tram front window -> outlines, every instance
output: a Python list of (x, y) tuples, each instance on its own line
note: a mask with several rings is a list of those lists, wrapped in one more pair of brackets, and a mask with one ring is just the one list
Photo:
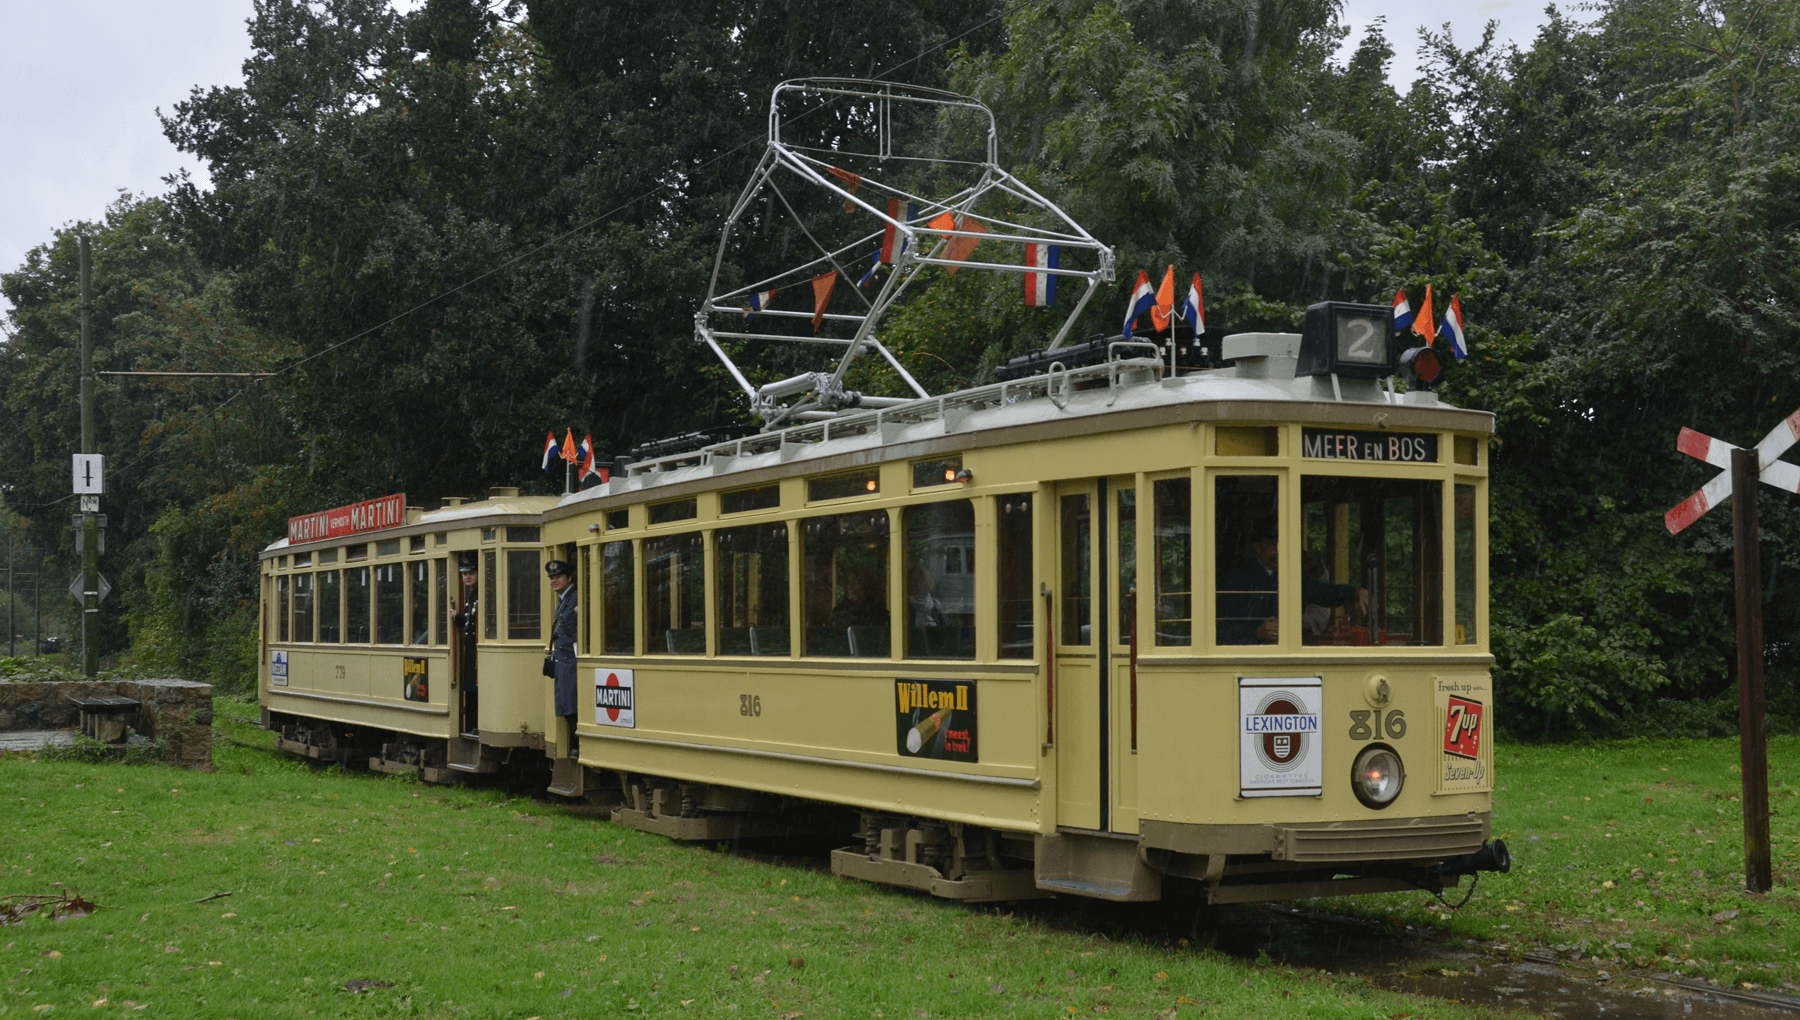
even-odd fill
[(1382, 478), (1307, 476), (1301, 482), (1304, 525), (1301, 569), (1303, 578), (1302, 637), (1306, 645), (1441, 645), (1443, 641), (1442, 566), (1443, 560), (1441, 483), (1436, 481)]
[(1279, 638), (1278, 479), (1270, 474), (1245, 476), (1222, 476), (1215, 479), (1216, 640), (1219, 645), (1274, 644)]

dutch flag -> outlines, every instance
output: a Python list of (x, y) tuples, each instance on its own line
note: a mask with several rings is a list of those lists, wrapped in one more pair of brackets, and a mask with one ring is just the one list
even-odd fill
[(1200, 274), (1195, 273), (1188, 291), (1178, 312), (1182, 319), (1192, 324), (1197, 338), (1205, 330), (1202, 287)]
[[(889, 222), (885, 227), (883, 239), (878, 258), (881, 263), (892, 264), (905, 252), (910, 242), (898, 229), (893, 222)], [(909, 224), (918, 218), (917, 204), (909, 202), (904, 204), (904, 217), (899, 199), (890, 198), (887, 203), (887, 215), (891, 221), (897, 220)]]
[(1045, 271), (1059, 268), (1060, 246), (1028, 242), (1025, 247), (1025, 264), (1040, 271), (1025, 273), (1024, 286), (1024, 306), (1029, 307), (1047, 307), (1053, 305), (1055, 299), (1056, 275)]
[(1458, 295), (1453, 295), (1440, 328), (1440, 332), (1447, 337), (1452, 352), (1458, 361), (1464, 360), (1469, 352)]
[(1131, 336), (1137, 320), (1155, 305), (1155, 293), (1146, 270), (1140, 270), (1135, 287), (1128, 302), (1128, 306), (1121, 332), (1125, 336)]
[(1403, 288), (1396, 292), (1393, 304), (1393, 332), (1404, 333), (1414, 320), (1414, 315)]
[(543, 470), (548, 471), (552, 460), (557, 459), (559, 448), (559, 444), (552, 432), (547, 433), (546, 445), (544, 449), (542, 466)]
[(578, 480), (584, 480), (591, 474), (597, 473), (594, 466), (594, 452), (591, 434), (584, 434), (584, 438), (577, 447), (578, 463)]
[(752, 317), (769, 306), (777, 292), (776, 288), (757, 293), (753, 293), (750, 297), (750, 304), (743, 309), (748, 317)]
[(857, 287), (862, 289), (875, 275), (877, 270), (881, 264), (881, 251), (878, 249), (872, 253), (871, 262), (868, 269), (857, 282)]

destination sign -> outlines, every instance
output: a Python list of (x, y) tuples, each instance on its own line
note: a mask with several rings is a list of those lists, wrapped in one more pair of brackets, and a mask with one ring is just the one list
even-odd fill
[(1303, 458), (1412, 463), (1435, 463), (1438, 459), (1438, 436), (1434, 434), (1414, 434), (1307, 428), (1303, 431)]
[(404, 494), (394, 494), (358, 503), (290, 518), (288, 528), (288, 541), (293, 544), (329, 539), (400, 526), (405, 522)]

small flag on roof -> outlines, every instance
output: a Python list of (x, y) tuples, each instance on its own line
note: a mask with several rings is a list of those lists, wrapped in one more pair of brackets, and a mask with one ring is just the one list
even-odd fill
[(1431, 285), (1428, 283), (1425, 296), (1411, 329), (1412, 332), (1422, 337), (1428, 347), (1434, 342), (1436, 333), (1433, 317)]
[(1404, 289), (1398, 289), (1393, 302), (1393, 323), (1392, 327), (1395, 332), (1405, 332), (1412, 324), (1414, 320), (1414, 315)]
[(812, 321), (812, 325), (815, 332), (819, 329), (829, 303), (838, 275), (837, 271), (833, 270), (814, 278), (811, 282), (815, 300), (815, 309)]
[(1465, 359), (1468, 353), (1467, 339), (1460, 307), (1459, 295), (1453, 295), (1440, 330), (1447, 338), (1451, 351), (1458, 361)]
[[(880, 262), (892, 265), (906, 250), (909, 242), (905, 235), (900, 233), (894, 222), (889, 222), (885, 227), (883, 240), (880, 250)], [(890, 221), (899, 221), (909, 224), (915, 221), (918, 215), (916, 203), (905, 203), (903, 217), (901, 202), (895, 198), (889, 198), (887, 205), (887, 213)]]
[(1157, 291), (1156, 301), (1151, 310), (1153, 328), (1158, 331), (1166, 330), (1173, 316), (1175, 277), (1174, 265), (1170, 264)]
[(558, 444), (554, 437), (553, 431), (547, 433), (547, 437), (542, 460), (542, 469), (547, 471), (552, 460), (557, 458)]
[(859, 289), (865, 286), (875, 275), (877, 270), (881, 264), (881, 252), (878, 248), (872, 254), (869, 267), (856, 284)]
[(584, 438), (577, 446), (578, 480), (585, 479), (591, 471), (594, 461), (593, 445), (590, 434), (584, 434)]
[(752, 317), (769, 306), (777, 292), (775, 287), (765, 291), (754, 293), (750, 296), (750, 304), (744, 307), (747, 316)]
[(1193, 325), (1196, 337), (1205, 331), (1202, 288), (1200, 274), (1195, 273), (1178, 313), (1181, 318)]
[(1128, 302), (1128, 306), (1121, 332), (1127, 337), (1131, 335), (1138, 319), (1151, 309), (1155, 301), (1155, 295), (1146, 271), (1140, 270), (1134, 289)]
[(1055, 297), (1056, 274), (1044, 271), (1059, 268), (1060, 246), (1040, 243), (1027, 243), (1025, 247), (1025, 264), (1039, 271), (1026, 273), (1024, 281), (1024, 306), (1029, 307), (1047, 307), (1053, 305)]

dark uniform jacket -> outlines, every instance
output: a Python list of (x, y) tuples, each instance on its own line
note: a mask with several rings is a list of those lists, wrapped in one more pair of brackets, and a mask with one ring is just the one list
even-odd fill
[(560, 716), (576, 714), (575, 680), (576, 676), (575, 642), (577, 629), (576, 620), (577, 598), (575, 588), (571, 584), (558, 598), (555, 609), (551, 634), (551, 648), (554, 678), (554, 714)]

